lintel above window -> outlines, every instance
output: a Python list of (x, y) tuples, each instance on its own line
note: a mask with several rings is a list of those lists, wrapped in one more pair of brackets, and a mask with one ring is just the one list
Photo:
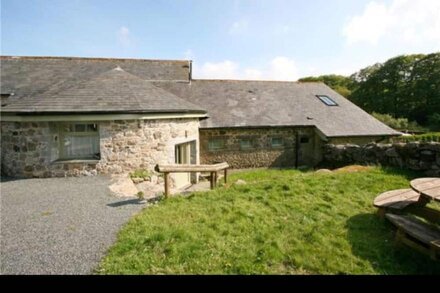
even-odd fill
[(338, 104), (331, 98), (326, 95), (316, 95), (316, 97), (320, 99), (325, 105), (330, 106), (338, 106)]

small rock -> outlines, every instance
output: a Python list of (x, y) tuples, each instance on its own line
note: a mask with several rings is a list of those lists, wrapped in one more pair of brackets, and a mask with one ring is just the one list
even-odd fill
[(327, 169), (320, 169), (316, 171), (314, 172), (319, 174), (322, 173), (333, 173), (331, 170)]
[(246, 181), (239, 179), (234, 183), (237, 185), (245, 185), (248, 183)]

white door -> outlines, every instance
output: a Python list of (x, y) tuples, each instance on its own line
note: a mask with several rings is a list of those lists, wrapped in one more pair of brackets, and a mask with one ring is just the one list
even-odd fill
[[(175, 163), (178, 164), (190, 164), (191, 152), (191, 147), (190, 143), (183, 143), (185, 144), (180, 144), (175, 146)], [(187, 173), (174, 173), (173, 175), (175, 186), (175, 188), (183, 188), (189, 186), (191, 183), (191, 177), (189, 172)]]

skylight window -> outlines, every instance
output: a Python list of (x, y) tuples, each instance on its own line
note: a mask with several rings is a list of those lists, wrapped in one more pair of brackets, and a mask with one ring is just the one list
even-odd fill
[(326, 95), (316, 95), (322, 102), (328, 106), (338, 106), (338, 104), (332, 99)]

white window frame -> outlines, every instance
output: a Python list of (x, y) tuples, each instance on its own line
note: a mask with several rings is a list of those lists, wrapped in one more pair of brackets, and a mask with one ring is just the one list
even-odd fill
[[(100, 149), (99, 126), (97, 123), (89, 122), (73, 122), (71, 123), (63, 123), (59, 124), (59, 138), (60, 136), (59, 145), (59, 156), (60, 160), (96, 160), (100, 159), (100, 155), (96, 158), (95, 154), (86, 156), (68, 156), (66, 153), (66, 148), (64, 144), (66, 137), (97, 137), (98, 149)], [(77, 125), (84, 125), (86, 131), (77, 131)], [(95, 125), (96, 130), (92, 131), (87, 130), (89, 125)], [(72, 130), (67, 132), (66, 130), (69, 126)]]

